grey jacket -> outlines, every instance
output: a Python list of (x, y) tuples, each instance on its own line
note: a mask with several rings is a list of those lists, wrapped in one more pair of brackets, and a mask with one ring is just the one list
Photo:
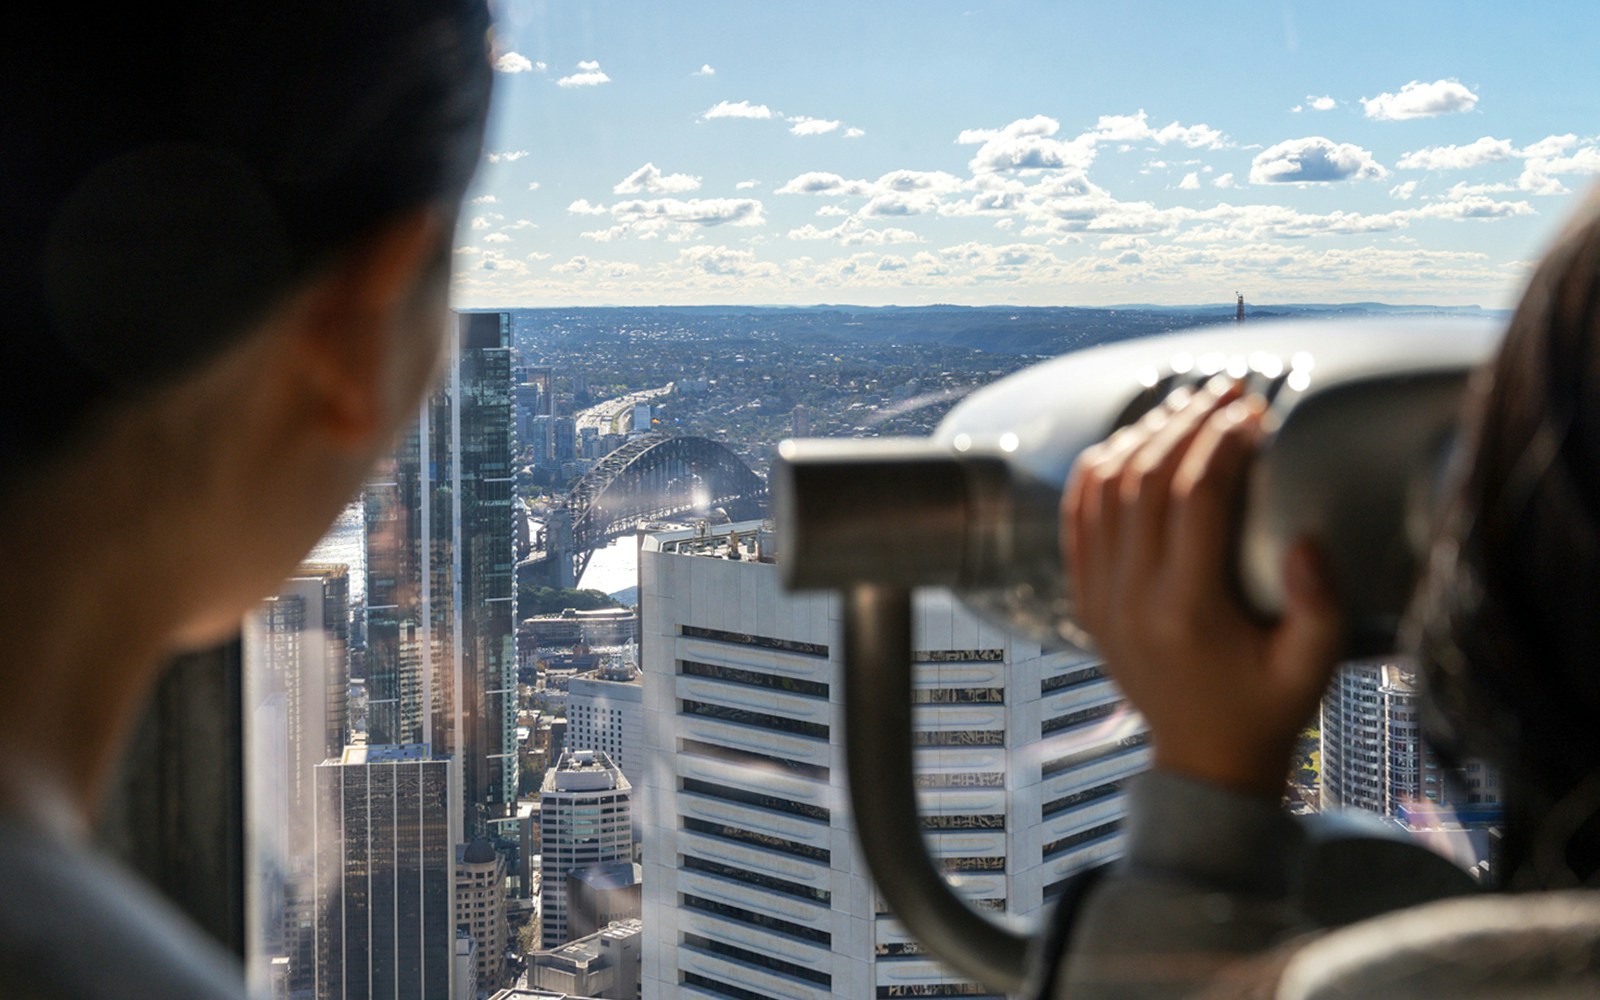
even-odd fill
[(1304, 1000), (1344, 997), (1600, 997), (1600, 893), (1577, 892), (1508, 896), (1478, 894), (1466, 874), (1383, 826), (1349, 818), (1295, 819), (1262, 801), (1166, 773), (1142, 776), (1130, 789), (1127, 856), (1087, 890), (1074, 915), (1049, 994), (1052, 998), (1263, 997)]

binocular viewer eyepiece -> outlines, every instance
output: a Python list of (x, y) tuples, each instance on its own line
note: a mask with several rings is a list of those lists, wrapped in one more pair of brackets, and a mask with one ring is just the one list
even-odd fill
[(1269, 401), (1269, 436), (1250, 469), (1232, 575), (1249, 607), (1270, 619), (1283, 605), (1282, 561), (1287, 547), (1307, 535), (1324, 545), (1351, 625), (1351, 655), (1388, 650), (1428, 542), (1430, 516), (1468, 379), (1497, 346), (1502, 326), (1486, 319), (1424, 319), (1293, 321), (1204, 329), (1096, 347), (1034, 366), (976, 392), (953, 409), (930, 438), (790, 440), (782, 443), (772, 479), (783, 571), (793, 589), (840, 589), (856, 583), (951, 587), (977, 612), (1053, 646), (1079, 639), (1059, 538), (1059, 498), (1076, 455), (1162, 402), (1172, 390), (1220, 376), (1239, 378)]

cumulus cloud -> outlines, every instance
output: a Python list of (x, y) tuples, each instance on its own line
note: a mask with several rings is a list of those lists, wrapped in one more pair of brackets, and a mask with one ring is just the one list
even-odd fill
[(580, 61), (577, 65), (577, 72), (560, 78), (556, 81), (559, 86), (566, 88), (596, 86), (610, 82), (611, 78), (602, 70), (598, 61)]
[(1397, 163), (1399, 169), (1448, 170), (1467, 169), (1485, 164), (1510, 159), (1518, 153), (1511, 141), (1484, 136), (1469, 144), (1428, 147), (1404, 154)]
[(883, 245), (921, 242), (920, 237), (912, 231), (895, 227), (879, 228), (868, 227), (855, 218), (848, 218), (832, 228), (824, 229), (809, 223), (787, 232), (788, 239), (799, 240), (833, 240), (844, 246), (879, 246)]
[(534, 71), (534, 63), (526, 57), (514, 51), (508, 51), (497, 58), (494, 63), (495, 70), (502, 73), (512, 74)]
[(1158, 129), (1149, 126), (1147, 113), (1141, 109), (1132, 115), (1103, 115), (1085, 135), (1096, 142), (1129, 143), (1152, 141), (1162, 145), (1177, 143), (1190, 148), (1220, 149), (1229, 145), (1225, 134), (1207, 125), (1199, 124), (1186, 126), (1173, 122)]
[(820, 217), (844, 217), (852, 214), (846, 209), (839, 206), (830, 204), (821, 206), (814, 214)]
[(745, 100), (734, 102), (723, 100), (703, 113), (700, 119), (709, 120), (724, 118), (769, 119), (774, 117), (774, 113), (767, 105), (753, 104)]
[(742, 190), (753, 189), (759, 185), (759, 181), (752, 179), (738, 181), (735, 185), (736, 190)]
[(692, 73), (693, 76), (702, 77), (714, 76), (716, 71), (710, 64), (703, 64), (700, 68)]
[(580, 198), (569, 204), (567, 211), (572, 214), (587, 215), (600, 215), (605, 214), (609, 211), (606, 206), (598, 204), (592, 204), (585, 199)]
[(1389, 172), (1375, 160), (1370, 152), (1353, 144), (1337, 142), (1318, 136), (1284, 141), (1269, 147), (1253, 159), (1250, 174), (1251, 182), (1257, 184), (1286, 183), (1323, 183), (1350, 180), (1383, 179)]
[(1094, 143), (1082, 140), (1065, 141), (1054, 138), (1060, 127), (1058, 120), (1041, 115), (1019, 119), (998, 130), (963, 130), (957, 137), (957, 144), (982, 144), (968, 164), (973, 173), (1011, 172), (1087, 168), (1094, 158)]
[(699, 229), (725, 225), (740, 227), (757, 226), (765, 222), (762, 203), (758, 200), (726, 198), (692, 199), (658, 198), (619, 201), (603, 211), (610, 213), (615, 224), (609, 229), (583, 234), (591, 238), (605, 240), (631, 235), (646, 239), (666, 234), (669, 239), (682, 238)]
[(1454, 79), (1443, 79), (1428, 83), (1414, 80), (1404, 85), (1398, 93), (1380, 93), (1375, 98), (1360, 98), (1366, 117), (1377, 120), (1396, 121), (1437, 116), (1468, 111), (1475, 107), (1480, 98), (1467, 87)]
[(493, 243), (506, 243), (511, 241), (512, 237), (504, 233), (489, 233), (483, 237), (484, 242)]
[(682, 173), (664, 174), (652, 163), (648, 162), (613, 187), (614, 194), (659, 193), (680, 193), (698, 189), (701, 185), (702, 177)]
[(850, 181), (836, 173), (813, 171), (798, 175), (776, 190), (778, 194), (847, 195), (864, 195), (871, 193), (871, 187), (866, 181)]
[(528, 185), (528, 190), (532, 191), (540, 189), (540, 182), (536, 181), (531, 181)]
[(489, 163), (514, 162), (527, 157), (530, 153), (526, 150), (508, 151), (490, 152), (485, 156)]
[(469, 199), (469, 204), (493, 204), (497, 202), (497, 197), (491, 193)]
[(776, 272), (776, 264), (758, 260), (752, 251), (736, 250), (723, 246), (698, 245), (679, 251), (678, 263), (692, 270), (719, 277), (746, 277), (770, 275)]
[(1189, 172), (1183, 177), (1178, 186), (1180, 190), (1198, 190), (1201, 186), (1197, 172)]
[(1236, 188), (1235, 177), (1231, 171), (1220, 175), (1213, 179), (1212, 184), (1215, 187), (1225, 189)]
[(1408, 200), (1412, 198), (1418, 185), (1418, 181), (1407, 181), (1392, 188), (1389, 193), (1393, 197), (1400, 200)]
[(847, 127), (843, 134), (844, 138), (858, 138), (865, 135), (865, 131), (858, 127)]
[(1317, 111), (1327, 111), (1332, 110), (1337, 107), (1338, 103), (1335, 99), (1330, 96), (1321, 96), (1307, 95), (1306, 102), (1311, 109)]
[(841, 121), (815, 118), (803, 116), (795, 116), (788, 119), (791, 123), (789, 131), (793, 134), (803, 136), (821, 135), (837, 130), (841, 125)]

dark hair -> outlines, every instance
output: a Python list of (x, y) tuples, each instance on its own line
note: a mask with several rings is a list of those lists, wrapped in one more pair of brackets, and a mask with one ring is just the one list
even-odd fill
[(479, 158), (490, 83), (487, 12), (482, 0), (194, 0), (156, 6), (120, 4), (89, 14), (72, 5), (36, 5), (0, 46), (0, 271), (0, 378), (0, 490), (26, 464), (61, 446), (98, 406), (148, 390), (215, 355), (313, 270), (391, 217), (426, 203), (459, 201)]
[(1586, 883), (1600, 872), (1600, 214), (1592, 204), (1543, 260), (1517, 309), (1500, 352), (1478, 384), (1467, 423), (1463, 470), (1413, 613), (1424, 686), (1423, 721), (1431, 740), (1449, 757), (1480, 756), (1501, 768), (1507, 809), (1506, 882), (1515, 887), (1542, 888)]

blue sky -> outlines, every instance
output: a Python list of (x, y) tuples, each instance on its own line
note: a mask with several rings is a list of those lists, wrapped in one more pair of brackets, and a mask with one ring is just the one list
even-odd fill
[(937, 2), (705, 3), (503, 0), (496, 4), (497, 89), (488, 152), (456, 241), (456, 300), (466, 306), (765, 303), (1106, 305), (1229, 301), (1236, 289), (1255, 302), (1353, 301), (1509, 305), (1533, 260), (1600, 171), (1600, 3), (1546, 3), (1529, 12), (1507, 3), (1372, 4)]

